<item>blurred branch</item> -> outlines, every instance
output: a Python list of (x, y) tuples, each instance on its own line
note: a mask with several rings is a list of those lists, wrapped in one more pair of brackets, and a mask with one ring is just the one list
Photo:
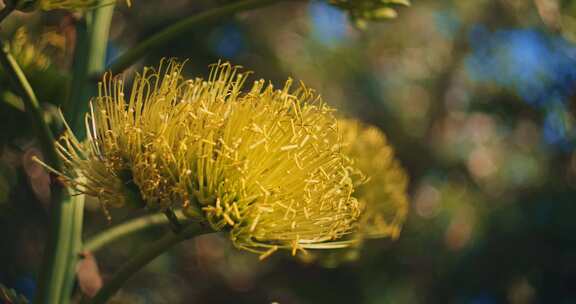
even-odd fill
[[(271, 4), (281, 0), (246, 0), (239, 1), (186, 18), (166, 28), (158, 33), (143, 41), (120, 56), (110, 65), (109, 69), (113, 75), (121, 72), (133, 64), (145, 55), (153, 50), (161, 47), (191, 30), (195, 27), (202, 24), (215, 21), (220, 19), (240, 12), (258, 8)], [(102, 78), (98, 74), (97, 79)]]
[(8, 3), (5, 7), (0, 10), (0, 23), (13, 12), (16, 8), (16, 6), (10, 3)]
[(0, 301), (2, 301), (2, 303), (19, 304), (27, 304), (29, 303), (27, 299), (23, 296), (19, 294), (14, 290), (6, 287), (4, 285), (0, 284)]
[(83, 304), (89, 303), (93, 304), (106, 303), (124, 284), (130, 277), (157, 257), (175, 245), (187, 239), (213, 231), (199, 224), (192, 224), (184, 228), (181, 233), (176, 234), (172, 231), (167, 232), (165, 236), (150, 245), (146, 246), (146, 249), (136, 255), (126, 263), (117, 271), (109, 282), (96, 294), (94, 298), (90, 299), (85, 298), (82, 302)]
[[(106, 230), (87, 240), (83, 248), (84, 251), (93, 252), (97, 251), (109, 243), (136, 232), (156, 226), (169, 224), (169, 221), (163, 213), (158, 213), (144, 216), (131, 220)], [(180, 219), (185, 219), (184, 214), (180, 211), (176, 211), (175, 214)]]

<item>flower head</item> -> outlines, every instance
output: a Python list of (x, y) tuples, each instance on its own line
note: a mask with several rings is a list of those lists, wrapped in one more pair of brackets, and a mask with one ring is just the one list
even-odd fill
[(354, 190), (349, 159), (340, 152), (342, 144), (339, 140), (337, 123), (332, 110), (311, 90), (301, 85), (294, 89), (290, 79), (280, 90), (262, 80), (255, 81), (248, 90), (244, 90), (247, 74), (227, 63), (213, 65), (209, 78), (186, 80), (181, 74), (182, 64), (171, 61), (157, 70), (147, 69), (134, 80), (129, 97), (124, 93), (124, 82), (120, 79), (107, 77), (101, 85), (99, 96), (92, 102), (91, 111), (86, 120), (87, 140), (80, 143), (69, 131), (57, 145), (65, 164), (64, 179), (79, 191), (99, 197), (104, 207), (123, 207), (136, 197), (148, 207), (162, 209), (180, 206), (194, 216), (201, 215), (216, 230), (226, 230), (237, 247), (267, 255), (282, 247), (294, 252), (308, 248), (332, 248), (349, 246), (352, 242), (346, 238), (357, 229), (362, 207), (352, 195)]
[(397, 238), (408, 213), (408, 202), (406, 191), (408, 180), (406, 173), (395, 158), (392, 147), (387, 142), (386, 137), (378, 128), (371, 126), (367, 126), (355, 120), (343, 119), (338, 121), (342, 138), (345, 143), (343, 151), (353, 159), (354, 164), (362, 173), (367, 175), (367, 180), (360, 178), (356, 185), (354, 194), (359, 200), (364, 211), (360, 223), (357, 236), (361, 239), (366, 237), (371, 238), (388, 237)]
[(349, 238), (352, 246), (343, 251), (317, 252), (301, 257), (306, 262), (314, 262), (326, 267), (333, 268), (345, 262), (356, 260), (360, 255), (360, 246), (366, 238), (387, 238), (396, 239), (399, 235), (403, 224), (406, 218), (408, 209), (408, 202), (406, 192), (408, 177), (394, 156), (392, 147), (387, 143), (386, 136), (376, 127), (366, 125), (354, 119), (339, 119), (338, 123), (339, 135), (343, 143), (341, 151), (349, 157), (352, 162), (351, 173), (354, 183), (354, 196), (358, 198), (362, 212), (354, 233)]

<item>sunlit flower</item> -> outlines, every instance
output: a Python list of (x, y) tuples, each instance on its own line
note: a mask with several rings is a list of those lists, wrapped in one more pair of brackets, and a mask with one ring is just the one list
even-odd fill
[(143, 201), (146, 207), (162, 209), (182, 206), (190, 216), (202, 216), (216, 230), (229, 231), (232, 241), (237, 247), (259, 253), (264, 257), (281, 248), (291, 249), (294, 255), (298, 250), (347, 247), (354, 242), (348, 237), (356, 231), (363, 208), (353, 196), (352, 164), (340, 151), (342, 146), (332, 109), (322, 102), (314, 92), (302, 85), (293, 90), (291, 79), (279, 90), (261, 80), (254, 82), (249, 90), (242, 90), (248, 74), (226, 63), (214, 65), (208, 79), (185, 80), (181, 75), (182, 65), (171, 61), (156, 71), (147, 69), (135, 79), (128, 98), (124, 93), (124, 82), (120, 79), (105, 79), (86, 119), (87, 140), (79, 143), (69, 131), (59, 142), (58, 149), (65, 164), (63, 179), (79, 191), (99, 197), (104, 207), (123, 207), (134, 199)]
[(374, 21), (393, 18), (397, 17), (397, 12), (394, 6), (402, 5), (407, 6), (411, 5), (409, 0), (328, 0), (329, 3), (347, 12), (351, 20), (356, 23), (357, 26), (361, 27), (365, 26), (366, 21)]
[(357, 177), (358, 182), (355, 188), (354, 196), (358, 198), (364, 211), (361, 218), (357, 237), (362, 238), (375, 238), (386, 237), (397, 238), (400, 232), (408, 211), (408, 202), (406, 191), (408, 179), (406, 174), (394, 156), (394, 151), (388, 143), (384, 134), (376, 127), (364, 125), (356, 120), (344, 119), (339, 121), (339, 127), (345, 144), (342, 151), (353, 159), (354, 166), (361, 170), (367, 177), (367, 181)]
[[(99, 85), (99, 95), (90, 103), (90, 112), (86, 117), (86, 128), (87, 140), (79, 142), (69, 129), (55, 145), (64, 163), (64, 171), (62, 175), (65, 181), (78, 191), (99, 198), (105, 212), (110, 207), (121, 207), (144, 204), (151, 209), (165, 209), (184, 199), (177, 194), (187, 195), (186, 185), (178, 185), (180, 171), (172, 172), (172, 168), (167, 168), (168, 161), (172, 155), (171, 148), (174, 141), (168, 142), (168, 133), (175, 134), (181, 121), (168, 118), (177, 102), (181, 102), (181, 92), (178, 88), (183, 80), (180, 74), (181, 65), (171, 63), (165, 68), (161, 67), (159, 73), (146, 68), (134, 81), (131, 97), (126, 101), (123, 80), (106, 75)], [(164, 149), (166, 153), (159, 155)]]

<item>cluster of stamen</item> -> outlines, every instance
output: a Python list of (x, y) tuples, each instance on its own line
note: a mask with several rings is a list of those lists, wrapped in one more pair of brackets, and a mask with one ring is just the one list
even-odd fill
[(300, 84), (295, 90), (290, 79), (280, 90), (261, 80), (255, 81), (248, 91), (243, 90), (248, 74), (227, 63), (214, 65), (207, 80), (201, 79), (186, 80), (181, 75), (182, 64), (171, 61), (156, 70), (147, 69), (135, 79), (127, 99), (122, 79), (106, 77), (100, 86), (100, 95), (91, 103), (91, 113), (86, 117), (87, 140), (81, 143), (68, 132), (57, 145), (66, 165), (63, 175), (71, 185), (81, 192), (99, 197), (105, 209), (127, 205), (137, 197), (150, 209), (182, 208), (195, 210), (191, 214), (201, 214), (215, 230), (228, 230), (236, 247), (259, 253), (264, 257), (281, 248), (291, 249), (293, 253), (308, 248), (336, 248), (350, 246), (354, 241), (350, 236), (356, 231), (363, 210), (359, 202), (353, 197), (355, 173), (351, 160), (343, 155), (337, 122), (331, 109), (311, 90)]

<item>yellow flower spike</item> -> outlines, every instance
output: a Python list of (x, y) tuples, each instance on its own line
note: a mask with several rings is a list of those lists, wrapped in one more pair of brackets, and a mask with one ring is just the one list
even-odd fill
[(169, 207), (174, 197), (181, 198), (183, 191), (172, 181), (176, 180), (165, 167), (167, 160), (159, 156), (163, 149), (171, 149), (163, 143), (163, 138), (160, 133), (174, 126), (166, 126), (162, 117), (171, 105), (169, 98), (175, 98), (170, 92), (178, 80), (174, 80), (173, 73), (179, 74), (181, 65), (169, 63), (166, 68), (160, 67), (160, 72), (145, 70), (142, 75), (137, 75), (132, 88), (132, 96), (126, 101), (123, 79), (106, 76), (99, 86), (99, 95), (90, 103), (90, 112), (86, 117), (87, 140), (83, 142), (78, 142), (67, 125), (67, 131), (57, 144), (57, 149), (65, 167), (61, 175), (66, 183), (79, 192), (99, 198), (105, 211), (109, 207), (120, 207), (144, 201), (150, 209), (159, 209)]
[(339, 123), (341, 135), (345, 144), (343, 151), (353, 159), (354, 165), (367, 175), (369, 179), (357, 178), (358, 182), (354, 194), (360, 201), (365, 211), (361, 219), (358, 234), (359, 239), (368, 238), (390, 237), (394, 239), (398, 237), (408, 212), (408, 202), (406, 191), (408, 180), (406, 173), (394, 157), (393, 149), (387, 142), (385, 135), (376, 127), (364, 125), (356, 120), (342, 119)]
[(289, 249), (294, 253), (308, 249), (346, 248), (355, 242), (350, 236), (356, 231), (361, 214), (361, 206), (353, 196), (353, 172), (349, 159), (340, 152), (343, 143), (339, 141), (337, 122), (331, 109), (311, 90), (301, 85), (294, 90), (290, 79), (282, 89), (277, 89), (261, 80), (254, 82), (248, 90), (243, 90), (248, 74), (225, 62), (213, 65), (208, 79), (185, 80), (181, 75), (182, 64), (170, 61), (161, 64), (159, 70), (147, 69), (135, 78), (129, 97), (125, 95), (123, 80), (106, 77), (100, 87), (100, 94), (93, 102), (86, 123), (88, 139), (81, 144), (71, 135), (64, 136), (58, 146), (66, 165), (63, 174), (68, 182), (78, 190), (101, 198), (105, 206), (123, 207), (131, 200), (126, 195), (139, 196), (148, 208), (161, 209), (172, 207), (194, 208), (195, 212), (184, 212), (193, 216), (201, 214), (215, 230), (226, 230), (237, 247), (261, 254), (263, 258), (279, 249)]
[(255, 82), (245, 95), (241, 93), (247, 75), (228, 64), (214, 65), (207, 81), (197, 80), (189, 83), (189, 95), (182, 97), (188, 109), (183, 138), (186, 142), (187, 149), (175, 159), (187, 159), (186, 170), (198, 173), (191, 175), (189, 184), (195, 191), (210, 224), (216, 229), (229, 229), (236, 246), (263, 254), (270, 252), (275, 248), (302, 250), (312, 244), (330, 247), (329, 243), (351, 233), (360, 214), (359, 205), (351, 196), (352, 184), (347, 167), (347, 161), (337, 149), (339, 143), (333, 140), (336, 135), (336, 123), (331, 110), (310, 90), (302, 86), (291, 91), (292, 81), (288, 81), (282, 90), (278, 90), (260, 80)]

